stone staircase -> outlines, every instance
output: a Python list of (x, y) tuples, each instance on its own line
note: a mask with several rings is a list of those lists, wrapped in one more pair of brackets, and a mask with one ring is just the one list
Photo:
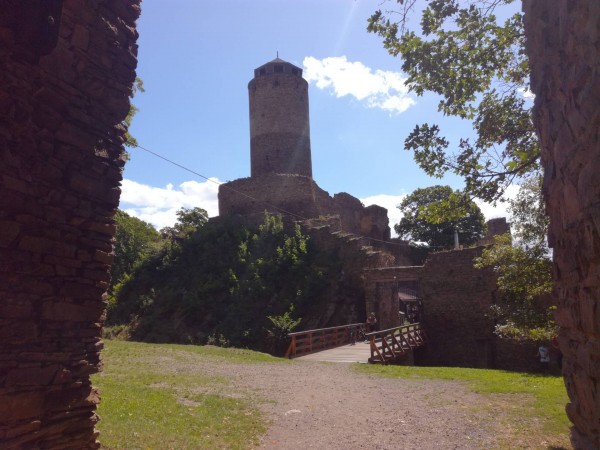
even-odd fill
[(373, 268), (390, 267), (395, 264), (395, 257), (389, 252), (383, 249), (375, 247), (372, 240), (367, 237), (357, 235), (340, 229), (339, 222), (336, 223), (335, 216), (319, 219), (312, 219), (302, 222), (301, 225), (306, 232), (316, 241), (320, 248), (331, 251), (337, 251), (342, 259), (349, 258), (350, 260), (344, 262), (348, 263), (352, 266), (361, 265), (361, 270)]

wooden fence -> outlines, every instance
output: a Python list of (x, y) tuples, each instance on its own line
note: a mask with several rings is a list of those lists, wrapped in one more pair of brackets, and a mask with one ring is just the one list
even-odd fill
[(368, 362), (375, 363), (386, 364), (396, 362), (405, 356), (414, 349), (423, 346), (428, 340), (424, 327), (419, 323), (405, 325), (385, 330), (368, 333), (365, 335), (370, 342), (371, 356)]
[(348, 325), (289, 333), (291, 341), (285, 355), (286, 358), (292, 358), (348, 344), (358, 338), (359, 331), (365, 333), (365, 323), (357, 323)]

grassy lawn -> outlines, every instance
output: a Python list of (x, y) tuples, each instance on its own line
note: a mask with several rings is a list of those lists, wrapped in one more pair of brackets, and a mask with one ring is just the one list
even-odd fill
[(105, 363), (104, 371), (92, 377), (93, 384), (100, 388), (102, 400), (98, 412), (101, 420), (98, 426), (103, 447), (109, 449), (145, 449), (218, 448), (237, 449), (253, 448), (257, 443), (259, 437), (265, 430), (264, 420), (245, 394), (230, 392), (225, 379), (202, 373), (202, 362), (208, 359), (236, 363), (257, 363), (278, 360), (263, 354), (244, 350), (174, 345), (157, 345), (118, 341), (107, 341), (103, 354)]
[[(93, 384), (100, 388), (102, 400), (98, 410), (101, 420), (98, 426), (103, 449), (247, 449), (256, 447), (260, 436), (266, 432), (266, 420), (261, 415), (252, 392), (242, 391), (234, 386), (224, 377), (211, 372), (210, 366), (224, 364), (226, 373), (229, 364), (255, 364), (268, 363), (289, 364), (289, 361), (246, 350), (176, 345), (163, 345), (108, 340), (103, 355), (105, 363), (104, 371), (91, 377)], [(356, 365), (357, 371), (386, 377), (416, 379), (442, 379), (466, 383), (473, 391), (489, 397), (489, 402), (483, 403), (484, 413), (495, 421), (506, 436), (499, 448), (536, 448), (553, 449), (570, 448), (568, 437), (569, 422), (564, 412), (567, 397), (561, 377), (478, 369), (364, 365)]]
[[(497, 412), (497, 417), (512, 438), (503, 443), (503, 448), (541, 448), (535, 443), (544, 442), (544, 448), (551, 449), (571, 448), (568, 437), (569, 421), (564, 410), (568, 400), (562, 377), (536, 374), (508, 372), (499, 370), (433, 367), (388, 366), (371, 365), (357, 365), (356, 371), (394, 378), (421, 379), (441, 379), (467, 383), (474, 392), (490, 396), (490, 407)], [(520, 444), (515, 446), (515, 440)]]

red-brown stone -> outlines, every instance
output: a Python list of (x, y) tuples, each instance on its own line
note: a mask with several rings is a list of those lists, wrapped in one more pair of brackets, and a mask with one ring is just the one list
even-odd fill
[(600, 238), (600, 156), (600, 106), (600, 28), (597, 21), (600, 16), (600, 3), (595, 0), (582, 0), (575, 2), (560, 0), (525, 0), (523, 4), (527, 47), (531, 70), (531, 89), (535, 95), (534, 120), (540, 137), (542, 162), (544, 169), (544, 189), (547, 211), (550, 218), (549, 243), (553, 250), (556, 301), (558, 306), (556, 317), (560, 326), (559, 341), (563, 355), (565, 383), (570, 400), (566, 410), (572, 423), (571, 440), (576, 449), (600, 449), (600, 374), (597, 367), (600, 356)]
[[(89, 386), (89, 375), (101, 369), (100, 334), (106, 306), (104, 298), (112, 259), (113, 218), (119, 199), (124, 136), (123, 120), (129, 109), (129, 95), (135, 76), (135, 21), (139, 13), (139, 1), (106, 0), (100, 3), (81, 0), (63, 0), (57, 46), (44, 56), (35, 55), (35, 49), (15, 41), (12, 25), (0, 20), (0, 171), (0, 211), (0, 430), (0, 448), (98, 448), (95, 409), (99, 395)], [(0, 2), (0, 18), (12, 9), (31, 6), (29, 2)], [(109, 70), (100, 61), (111, 61)]]

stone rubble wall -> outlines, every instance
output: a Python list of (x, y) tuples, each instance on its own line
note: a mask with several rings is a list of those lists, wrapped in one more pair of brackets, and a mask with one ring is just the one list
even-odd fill
[(390, 235), (389, 222), (386, 209), (375, 205), (364, 207), (358, 199), (346, 193), (338, 193), (332, 197), (317, 185), (313, 179), (302, 175), (269, 173), (267, 174), (234, 180), (219, 186), (219, 216), (240, 215), (247, 219), (250, 224), (255, 225), (262, 223), (264, 210), (274, 214), (282, 213), (296, 220), (321, 218), (334, 215), (339, 216), (341, 229), (347, 232), (380, 240), (388, 240)]
[[(423, 322), (431, 341), (415, 355), (415, 362), (420, 365), (471, 367), (493, 367), (495, 363), (494, 358), (494, 322), (489, 316), (489, 308), (493, 304), (496, 287), (496, 278), (491, 270), (481, 270), (473, 267), (473, 259), (481, 254), (484, 247), (477, 247), (462, 250), (441, 252), (430, 254), (423, 266), (405, 267), (391, 267), (366, 271), (367, 308), (386, 316), (387, 320), (381, 325), (387, 327), (396, 326), (395, 320), (398, 308), (397, 300), (393, 298), (393, 283), (414, 279), (417, 283), (417, 294), (423, 304)], [(387, 284), (389, 293), (384, 289)]]
[[(98, 448), (95, 411), (100, 395), (90, 382), (90, 375), (101, 370), (101, 329), (105, 314), (105, 292), (109, 282), (115, 224), (113, 217), (119, 201), (125, 127), (121, 124), (129, 110), (129, 97), (135, 76), (137, 48), (135, 23), (140, 11), (139, 0), (63, 0), (57, 46), (46, 56), (36, 57), (17, 36), (20, 25), (10, 21), (17, 8), (30, 8), (47, 2), (0, 3), (0, 380), (0, 449), (25, 448)], [(24, 15), (34, 15), (33, 11), (26, 9)]]
[(558, 308), (556, 318), (561, 329), (558, 339), (564, 357), (563, 372), (570, 401), (567, 407), (567, 414), (574, 425), (571, 430), (571, 440), (576, 449), (600, 449), (600, 168), (600, 3), (596, 0), (525, 0), (523, 4), (528, 55), (531, 69), (531, 89), (535, 95), (534, 120), (541, 140), (542, 162), (545, 174), (543, 187), (550, 224), (548, 240), (553, 250), (555, 293)]
[(423, 350), (422, 357), (415, 362), (422, 365), (462, 366), (486, 368), (494, 365), (493, 345), (494, 333), (494, 324), (489, 312), (495, 298), (496, 284), (496, 277), (490, 269), (476, 269), (473, 265), (473, 259), (481, 254), (483, 247), (477, 247), (462, 250), (442, 252), (431, 254), (426, 261), (419, 280), (419, 296), (423, 298), (424, 310), (424, 322), (431, 341)]
[(369, 240), (340, 230), (338, 225), (327, 220), (320, 223), (313, 221), (301, 222), (302, 229), (310, 236), (311, 244), (328, 253), (339, 262), (341, 270), (340, 277), (336, 280), (330, 280), (327, 309), (320, 314), (318, 321), (302, 323), (305, 329), (321, 328), (343, 324), (362, 322), (366, 320), (367, 311), (365, 307), (365, 269), (391, 266), (394, 262), (394, 258), (390, 253), (376, 249), (368, 244)]

